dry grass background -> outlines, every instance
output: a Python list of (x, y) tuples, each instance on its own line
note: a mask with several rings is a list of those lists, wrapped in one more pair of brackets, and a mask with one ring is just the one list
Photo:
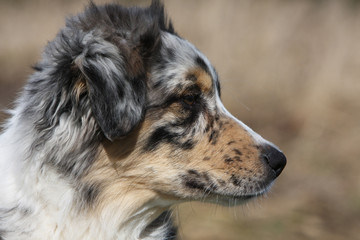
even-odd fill
[[(165, 0), (166, 7), (180, 35), (192, 42), (207, 55), (217, 69), (222, 80), (224, 102), (231, 112), (264, 136), (279, 145), (288, 157), (288, 165), (267, 197), (237, 208), (228, 208), (198, 203), (190, 203), (179, 206), (175, 217), (180, 220), (180, 237), (190, 240), (291, 239), (360, 239), (360, 24), (360, 2), (353, 0), (272, 0), (216, 0), (181, 1)], [(30, 66), (39, 59), (42, 47), (53, 38), (60, 27), (64, 25), (64, 17), (81, 11), (88, 0), (75, 1), (65, 0), (48, 1), (42, 0), (0, 0), (0, 108), (11, 108), (11, 103), (31, 72)], [(120, 1), (127, 5), (146, 5), (149, 1)], [(0, 120), (6, 118), (5, 113), (0, 113)]]

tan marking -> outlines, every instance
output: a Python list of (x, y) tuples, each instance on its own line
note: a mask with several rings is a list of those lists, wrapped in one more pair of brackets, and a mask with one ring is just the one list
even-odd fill
[[(264, 168), (263, 164), (259, 158), (260, 153), (256, 146), (254, 141), (248, 133), (239, 125), (231, 120), (227, 125), (227, 129), (218, 129), (219, 133), (218, 139), (215, 145), (211, 145), (208, 141), (208, 137), (203, 138), (203, 140), (196, 145), (193, 151), (193, 159), (201, 159), (195, 163), (197, 167), (196, 169), (200, 169), (204, 171), (208, 171), (210, 163), (211, 164), (215, 165), (211, 168), (218, 169), (217, 171), (209, 171), (212, 173), (219, 176), (220, 178), (225, 177), (224, 180), (227, 180), (223, 172), (228, 172), (229, 175), (233, 174), (245, 177), (252, 177), (256, 173), (264, 172)], [(213, 149), (210, 160), (204, 161), (204, 156), (208, 156), (209, 148)], [(220, 121), (229, 120), (220, 118)], [(241, 151), (241, 156), (237, 153)], [(228, 160), (232, 158), (232, 162)], [(238, 151), (234, 151), (235, 148)]]
[(200, 88), (203, 93), (209, 93), (212, 89), (212, 80), (208, 73), (201, 68), (197, 68), (189, 72), (189, 75), (194, 75), (196, 78), (196, 83)]
[(78, 102), (80, 99), (80, 97), (82, 93), (86, 92), (87, 88), (86, 84), (82, 78), (81, 78), (75, 83), (74, 90), (75, 98)]

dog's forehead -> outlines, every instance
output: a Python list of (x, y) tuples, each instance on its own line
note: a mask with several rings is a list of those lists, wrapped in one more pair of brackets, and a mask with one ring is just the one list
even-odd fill
[(194, 83), (199, 86), (202, 91), (206, 93), (219, 94), (219, 87), (218, 78), (215, 70), (205, 55), (200, 52), (196, 47), (189, 42), (175, 35), (168, 33), (162, 33), (162, 44), (161, 49), (152, 73), (152, 83), (155, 89), (159, 88), (172, 92), (177, 89)]

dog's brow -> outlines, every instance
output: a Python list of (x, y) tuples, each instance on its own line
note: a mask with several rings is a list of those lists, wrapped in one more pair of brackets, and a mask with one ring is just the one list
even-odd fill
[(203, 68), (199, 67), (197, 67), (189, 72), (187, 76), (187, 79), (192, 81), (196, 83), (196, 84), (200, 89), (202, 93), (207, 94), (212, 92), (213, 86), (213, 81), (211, 77), (208, 72), (206, 72)]
[(199, 56), (198, 56), (195, 61), (196, 61), (196, 64), (200, 67), (206, 72), (210, 75), (211, 75), (210, 71), (207, 65), (203, 59)]
[[(218, 80), (218, 76), (216, 71), (212, 66), (208, 66), (203, 58), (199, 56), (197, 56), (195, 60), (195, 64), (199, 67), (205, 72), (207, 73), (210, 78), (211, 82), (211, 86), (212, 86), (214, 82), (214, 84), (219, 95), (220, 97), (221, 95), (221, 88), (220, 83)], [(209, 85), (208, 83), (207, 85)]]

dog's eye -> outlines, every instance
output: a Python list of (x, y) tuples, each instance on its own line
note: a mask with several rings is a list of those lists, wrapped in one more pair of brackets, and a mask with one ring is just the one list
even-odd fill
[(194, 105), (197, 99), (197, 96), (191, 95), (187, 95), (183, 97), (182, 100), (186, 105), (190, 106)]

